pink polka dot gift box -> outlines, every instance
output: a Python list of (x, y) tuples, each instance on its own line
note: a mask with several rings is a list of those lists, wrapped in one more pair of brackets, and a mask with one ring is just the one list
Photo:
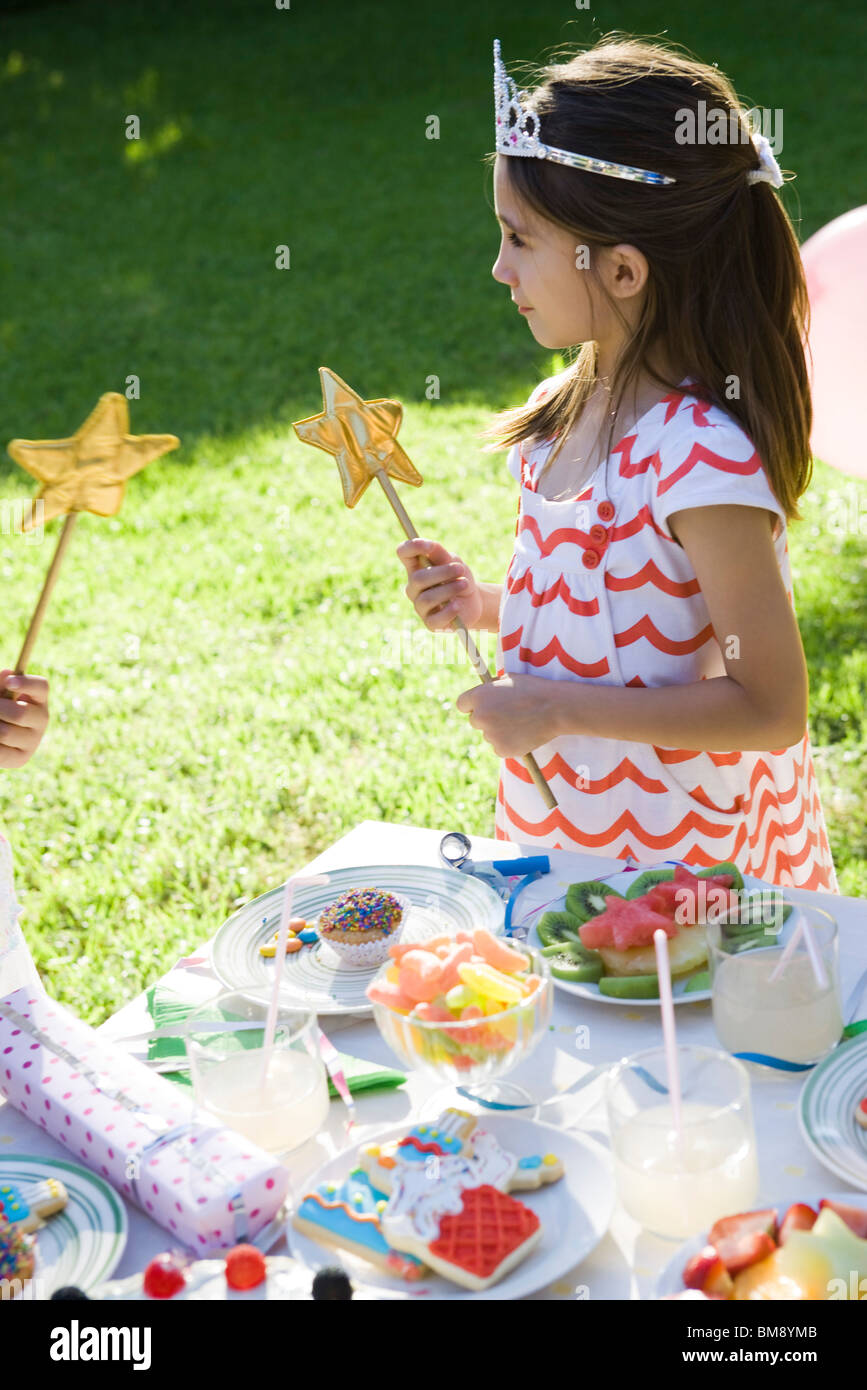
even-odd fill
[(0, 1000), (0, 1094), (34, 1123), (57, 1139), (71, 1156), (111, 1182), (123, 1197), (141, 1208), (178, 1241), (204, 1256), (249, 1240), (273, 1220), (288, 1194), (288, 1171), (270, 1155), (194, 1108), (186, 1094), (104, 1039), (42, 991), (23, 988)]

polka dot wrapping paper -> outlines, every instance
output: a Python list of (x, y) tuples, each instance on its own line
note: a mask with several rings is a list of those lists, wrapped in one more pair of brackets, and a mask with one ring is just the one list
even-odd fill
[(222, 1127), (192, 1106), (188, 1096), (104, 1039), (42, 991), (20, 989), (0, 1000), (0, 1094), (35, 1124), (58, 1140), (73, 1161), (82, 1163), (112, 1183), (124, 1199), (138, 1206), (179, 1241), (203, 1256), (251, 1239), (275, 1218), (288, 1193), (288, 1172), (277, 1160), (236, 1133)]

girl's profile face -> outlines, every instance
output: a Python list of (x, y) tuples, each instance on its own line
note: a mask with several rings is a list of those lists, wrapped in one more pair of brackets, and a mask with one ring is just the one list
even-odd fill
[(498, 155), (495, 162), (494, 185), (495, 210), (501, 229), (501, 244), (491, 273), (498, 282), (508, 286), (517, 311), (522, 309), (537, 343), (551, 349), (567, 348), (591, 339), (602, 340), (614, 330), (615, 322), (612, 310), (585, 267), (590, 254), (604, 259), (608, 252), (583, 250), (582, 256), (575, 234), (545, 219), (521, 201), (511, 186), (506, 167), (513, 157)]

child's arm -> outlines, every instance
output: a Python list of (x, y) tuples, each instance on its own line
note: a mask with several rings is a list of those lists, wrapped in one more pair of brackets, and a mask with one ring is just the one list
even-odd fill
[(484, 734), (500, 756), (517, 756), (560, 735), (579, 734), (702, 751), (769, 751), (798, 744), (806, 728), (808, 701), (807, 669), (795, 615), (787, 597), (773, 547), (768, 511), (736, 505), (686, 509), (674, 514), (669, 522), (693, 564), (725, 662), (726, 675), (685, 684), (646, 689), (516, 675), (463, 693), (456, 704)]
[[(457, 556), (448, 551), (439, 543), (421, 538), (402, 542), (396, 551), (407, 571), (409, 578), (405, 591), (425, 625), (431, 631), (445, 630), (457, 616), (468, 629), (497, 631), (499, 626), (499, 611), (502, 585), (476, 581), (468, 566)], [(430, 561), (430, 567), (419, 565), (419, 556)]]
[(46, 679), (35, 676), (14, 674), (10, 669), (0, 670), (0, 690), (8, 690), (15, 698), (0, 698), (0, 768), (14, 769), (24, 766), (34, 754), (42, 739), (49, 720), (48, 699), (49, 687)]

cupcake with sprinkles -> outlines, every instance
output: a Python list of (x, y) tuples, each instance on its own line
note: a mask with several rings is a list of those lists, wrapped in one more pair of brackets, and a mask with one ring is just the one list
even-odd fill
[(31, 1238), (23, 1233), (16, 1225), (8, 1223), (4, 1218), (0, 1216), (0, 1281), (10, 1281), (17, 1280), (22, 1283), (32, 1278), (35, 1265), (35, 1254)]
[(351, 889), (328, 906), (319, 917), (318, 930), (321, 938), (346, 962), (353, 965), (373, 967), (381, 964), (387, 959), (389, 946), (399, 938), (408, 903), (393, 894), (376, 889)]

